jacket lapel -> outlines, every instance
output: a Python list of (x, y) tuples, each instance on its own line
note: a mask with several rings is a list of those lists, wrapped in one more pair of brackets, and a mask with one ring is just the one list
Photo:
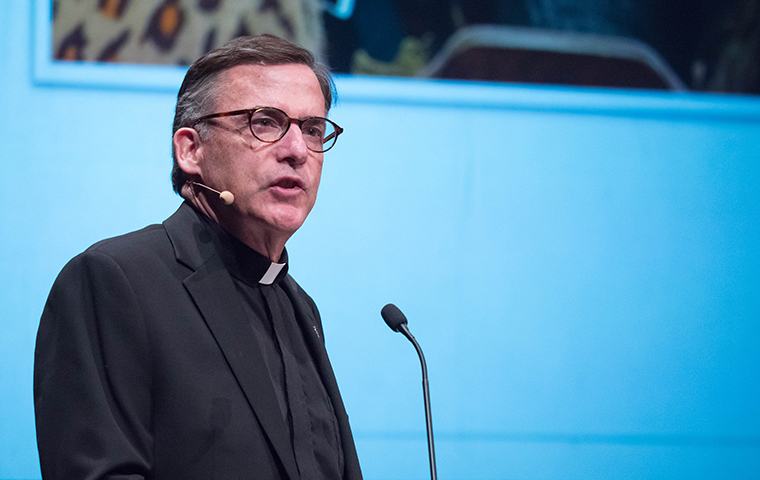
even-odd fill
[(183, 282), (225, 357), (232, 371), (289, 477), (293, 480), (298, 479), (297, 469), (286, 426), (282, 417), (271, 381), (265, 367), (264, 359), (228, 271), (218, 255), (211, 239), (191, 207), (184, 203), (175, 214), (163, 223), (174, 246), (178, 260), (196, 271)]
[(345, 462), (344, 480), (360, 480), (362, 477), (354, 442), (345, 408), (325, 347), (321, 321), (315, 305), (306, 301), (311, 299), (289, 275), (282, 282), (283, 288), (293, 304), (296, 316), (298, 322), (323, 384), (333, 405), (339, 426)]

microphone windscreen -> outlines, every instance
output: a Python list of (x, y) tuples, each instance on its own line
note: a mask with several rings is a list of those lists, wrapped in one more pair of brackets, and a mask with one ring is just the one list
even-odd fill
[(403, 324), (407, 324), (407, 320), (404, 314), (393, 304), (388, 304), (381, 309), (381, 315), (387, 324), (393, 331), (398, 332), (401, 325)]
[(230, 192), (226, 190), (224, 191), (220, 192), (219, 197), (225, 205), (231, 205), (234, 201), (234, 195)]

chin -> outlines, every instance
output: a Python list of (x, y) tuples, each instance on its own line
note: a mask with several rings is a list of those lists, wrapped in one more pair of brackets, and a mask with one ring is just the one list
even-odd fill
[(276, 216), (275, 214), (267, 224), (280, 231), (293, 233), (301, 227), (305, 220), (308, 214), (301, 211), (296, 212), (279, 212)]

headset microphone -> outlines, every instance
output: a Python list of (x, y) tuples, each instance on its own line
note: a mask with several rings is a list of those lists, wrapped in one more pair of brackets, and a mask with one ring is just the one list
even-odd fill
[(234, 195), (229, 191), (225, 190), (221, 192), (201, 183), (190, 181), (191, 184), (202, 187), (210, 191), (219, 195), (219, 199), (226, 205), (231, 205), (234, 201)]

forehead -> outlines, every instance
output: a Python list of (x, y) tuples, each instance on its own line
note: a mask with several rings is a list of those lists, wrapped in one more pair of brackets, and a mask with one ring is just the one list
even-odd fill
[(219, 77), (216, 104), (216, 111), (225, 111), (262, 106), (268, 106), (280, 108), (293, 117), (301, 117), (311, 115), (324, 116), (324, 98), (317, 77), (308, 66), (300, 64), (285, 64), (268, 66), (256, 65), (238, 65), (222, 72)]

